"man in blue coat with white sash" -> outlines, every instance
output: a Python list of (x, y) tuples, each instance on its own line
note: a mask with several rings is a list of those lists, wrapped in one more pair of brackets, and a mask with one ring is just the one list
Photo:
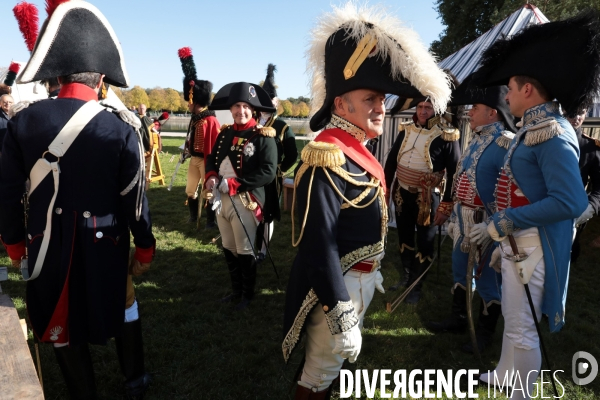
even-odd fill
[[(587, 207), (587, 196), (581, 182), (578, 164), (579, 150), (575, 133), (568, 121), (562, 116), (561, 106), (569, 113), (588, 106), (599, 88), (595, 78), (598, 74), (599, 45), (597, 41), (599, 21), (596, 13), (586, 13), (567, 20), (530, 27), (509, 40), (500, 40), (485, 51), (480, 68), (474, 76), (473, 83), (482, 87), (508, 83), (507, 101), (514, 116), (521, 117), (520, 128), (510, 146), (495, 191), (496, 211), (488, 221), (487, 231), (492, 239), (501, 243), (492, 255), (491, 265), (502, 270), (502, 307), (505, 323), (501, 358), (494, 372), (479, 377), (484, 383), (506, 382), (513, 388), (511, 398), (530, 398), (541, 367), (540, 341), (524, 284), (528, 285), (538, 322), (546, 313), (551, 333), (559, 331), (565, 323), (565, 307), (574, 221)], [(520, 262), (513, 261), (517, 252), (528, 256)]]

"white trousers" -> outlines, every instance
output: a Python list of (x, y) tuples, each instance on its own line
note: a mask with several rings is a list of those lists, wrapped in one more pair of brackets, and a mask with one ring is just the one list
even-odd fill
[(221, 235), (223, 247), (231, 252), (235, 255), (239, 254), (246, 255), (252, 254), (252, 244), (255, 240), (257, 227), (257, 222), (253, 212), (249, 210), (242, 204), (239, 195), (232, 196), (236, 208), (239, 213), (244, 225), (241, 223), (232, 205), (230, 198), (227, 194), (221, 194), (221, 209), (217, 213), (217, 223)]
[[(326, 389), (338, 375), (344, 360), (340, 355), (331, 353), (335, 346), (335, 340), (329, 329), (321, 303), (318, 303), (309, 315), (305, 324), (307, 336), (306, 347), (306, 358), (301, 380), (307, 387), (315, 388), (319, 391)], [(349, 270), (344, 277), (345, 284), (355, 310), (359, 318), (359, 326), (362, 330), (364, 316), (374, 294), (377, 272), (365, 273)]]
[[(539, 339), (524, 286), (517, 272), (514, 262), (502, 258), (502, 312), (505, 322), (505, 326), (503, 340), (509, 339), (515, 347), (528, 350), (539, 347)], [(545, 265), (543, 257), (537, 264), (528, 284), (533, 302), (536, 315), (539, 321), (542, 316), (542, 306), (544, 293)], [(519, 238), (539, 236), (538, 229), (534, 227), (517, 232), (513, 235), (519, 247)], [(502, 249), (507, 254), (514, 254), (507, 239), (501, 243)], [(537, 247), (527, 247), (522, 250), (527, 254), (531, 254)]]

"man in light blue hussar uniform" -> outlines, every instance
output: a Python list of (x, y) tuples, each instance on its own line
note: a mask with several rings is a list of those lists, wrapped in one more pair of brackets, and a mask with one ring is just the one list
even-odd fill
[[(480, 69), (474, 74), (473, 85), (490, 86), (509, 82), (507, 98), (512, 115), (522, 118), (519, 129), (508, 150), (495, 192), (496, 209), (486, 230), (501, 245), (492, 253), (491, 266), (500, 262), (502, 273), (502, 308), (505, 324), (501, 357), (494, 372), (480, 377), (483, 382), (508, 382), (512, 389), (511, 398), (528, 399), (535, 391), (534, 387), (541, 367), (540, 340), (524, 285), (528, 285), (537, 321), (546, 313), (551, 333), (559, 331), (565, 323), (565, 306), (574, 222), (589, 205), (578, 168), (579, 148), (574, 130), (562, 115), (561, 106), (569, 114), (590, 105), (599, 86), (593, 79), (600, 73), (598, 49), (593, 40), (598, 36), (599, 17), (596, 12), (582, 14), (571, 19), (530, 27), (508, 40), (499, 40), (484, 53)], [(526, 259), (514, 263), (515, 252), (528, 255)]]
[[(453, 298), (451, 315), (443, 321), (431, 321), (426, 324), (427, 328), (435, 333), (446, 332), (458, 333), (464, 332), (467, 326), (467, 296), (467, 267), (471, 246), (478, 246), (478, 259), (473, 271), (476, 278), (475, 284), (482, 301), (480, 308), (476, 332), (478, 350), (482, 351), (491, 343), (497, 322), (501, 312), (501, 277), (499, 273), (488, 267), (491, 253), (495, 246), (486, 231), (486, 223), (481, 223), (495, 212), (494, 197), (495, 185), (504, 161), (504, 157), (516, 130), (513, 117), (505, 100), (508, 87), (504, 85), (486, 88), (476, 88), (469, 84), (472, 77), (468, 77), (453, 93), (452, 105), (473, 104), (468, 113), (473, 136), (458, 165), (454, 179), (453, 192), (455, 202), (448, 231), (454, 242), (452, 257), (453, 285)], [(461, 347), (466, 352), (474, 352), (470, 341)], [(478, 213), (479, 219), (473, 218)]]

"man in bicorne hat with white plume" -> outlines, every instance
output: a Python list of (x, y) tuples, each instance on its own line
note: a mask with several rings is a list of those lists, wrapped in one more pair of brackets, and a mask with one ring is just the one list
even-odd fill
[(437, 67), (434, 59), (417, 39), (412, 31), (402, 27), (401, 22), (374, 8), (358, 8), (352, 2), (323, 17), (313, 32), (313, 40), (307, 56), (312, 77), (313, 116), (309, 124), (313, 132), (325, 128), (302, 152), (300, 164), (295, 175), (296, 230), (292, 244), (300, 248), (293, 265), (287, 290), (284, 323), (283, 355), (286, 362), (305, 331), (306, 335), (306, 360), (299, 380), (295, 399), (326, 399), (345, 359), (355, 361), (361, 349), (361, 330), (363, 319), (376, 287), (381, 291), (383, 278), (379, 271), (384, 252), (388, 218), (385, 197), (386, 187), (383, 168), (365, 146), (365, 142), (382, 134), (385, 111), (385, 92), (411, 98), (428, 95), (437, 110), (444, 110), (451, 91), (447, 75)]

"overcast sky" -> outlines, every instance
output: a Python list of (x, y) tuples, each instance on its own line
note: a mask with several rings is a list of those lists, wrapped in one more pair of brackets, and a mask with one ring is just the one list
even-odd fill
[[(102, 12), (111, 24), (121, 43), (131, 83), (146, 88), (158, 86), (173, 88), (181, 92), (183, 75), (177, 53), (179, 47), (192, 47), (199, 78), (213, 81), (215, 93), (221, 86), (233, 81), (246, 81), (256, 83), (265, 78), (267, 63), (274, 63), (278, 68), (275, 78), (280, 98), (309, 96), (304, 54), (309, 39), (308, 35), (319, 15), (331, 9), (330, 4), (342, 4), (338, 1), (308, 0), (293, 1), (257, 0), (252, 1), (232, 0), (174, 0), (166, 1), (144, 0), (91, 0)], [(432, 0), (382, 0), (369, 2), (373, 6), (384, 6), (406, 24), (418, 32), (426, 46), (438, 37), (443, 29)], [(12, 12), (17, 0), (0, 0), (0, 12), (3, 22), (3, 37), (0, 46), (0, 66), (8, 66), (11, 60), (27, 61), (29, 55)], [(44, 0), (29, 0), (40, 9), (40, 26), (46, 18)]]

